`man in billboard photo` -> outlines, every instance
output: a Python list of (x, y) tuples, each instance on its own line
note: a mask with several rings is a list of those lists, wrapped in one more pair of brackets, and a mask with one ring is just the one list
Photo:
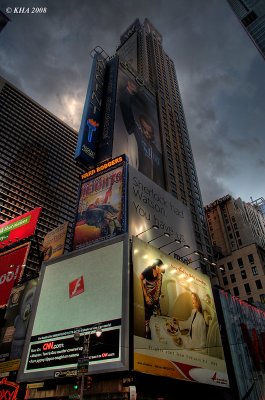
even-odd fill
[(187, 334), (182, 334), (181, 337), (183, 344), (184, 348), (191, 349), (206, 349), (206, 323), (203, 314), (202, 306), (201, 301), (197, 293), (193, 292), (191, 293), (192, 299), (192, 310), (190, 315), (188, 319), (184, 321), (178, 320), (177, 323), (179, 327), (180, 331), (187, 330)]
[(151, 339), (150, 320), (151, 316), (155, 314), (157, 315), (161, 315), (160, 303), (160, 299), (162, 283), (162, 275), (165, 271), (164, 264), (160, 259), (156, 259), (151, 265), (144, 269), (139, 278), (140, 278), (144, 299), (145, 315), (145, 326), (146, 338)]
[(120, 89), (120, 108), (123, 119), (128, 135), (128, 153), (130, 164), (159, 185), (164, 187), (163, 176), (162, 154), (158, 149), (155, 140), (155, 132), (153, 119), (153, 115), (156, 111), (155, 108), (153, 113), (151, 112), (147, 97), (140, 90), (135, 82), (128, 78), (126, 81), (125, 86)]

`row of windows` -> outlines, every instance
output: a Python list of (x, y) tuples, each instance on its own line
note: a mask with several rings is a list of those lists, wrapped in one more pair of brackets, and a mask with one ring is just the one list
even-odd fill
[[(253, 266), (251, 269), (252, 275), (254, 276), (258, 275), (258, 271), (256, 266)], [(235, 283), (237, 281), (236, 276), (235, 274), (231, 274), (229, 275), (231, 282), (231, 283)], [(241, 270), (240, 273), (242, 279), (247, 279), (247, 272), (245, 270)], [(229, 284), (227, 275), (224, 278), (223, 276), (223, 281), (224, 285), (228, 285)], [(260, 282), (259, 280), (255, 282)], [(256, 288), (260, 289), (260, 287), (258, 287)], [(262, 286), (261, 287), (262, 289)]]
[[(242, 257), (239, 257), (237, 260), (237, 266), (241, 268), (244, 268), (244, 263)], [(248, 257), (248, 261), (251, 265), (255, 263), (253, 254), (250, 254), (246, 257)], [(232, 262), (227, 262), (227, 266), (228, 270), (232, 270), (233, 269), (233, 265)], [(226, 266), (223, 264), (224, 265), (220, 265), (220, 269), (221, 269), (223, 274), (224, 274), (226, 270)]]

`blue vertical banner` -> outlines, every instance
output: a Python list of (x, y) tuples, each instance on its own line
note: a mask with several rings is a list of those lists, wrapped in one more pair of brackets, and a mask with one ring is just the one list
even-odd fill
[(106, 57), (100, 53), (96, 52), (94, 56), (91, 73), (84, 108), (79, 133), (75, 156), (75, 160), (86, 168), (96, 165), (97, 148), (99, 139), (99, 133), (101, 128), (102, 108), (107, 61)]
[(100, 132), (100, 140), (98, 148), (97, 157), (97, 163), (99, 163), (111, 158), (112, 158), (113, 136), (114, 128), (115, 112), (117, 81), (118, 72), (119, 60), (117, 56), (108, 61), (107, 71), (106, 75), (106, 79), (107, 83), (106, 88), (104, 95), (104, 108), (102, 113), (104, 116), (104, 120), (102, 117), (102, 126)]

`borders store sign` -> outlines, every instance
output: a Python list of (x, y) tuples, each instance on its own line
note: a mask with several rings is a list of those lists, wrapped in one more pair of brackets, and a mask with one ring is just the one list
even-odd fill
[(42, 208), (37, 208), (24, 214), (0, 225), (0, 243), (4, 246), (8, 246), (12, 244), (30, 236), (34, 234), (35, 230), (38, 220)]

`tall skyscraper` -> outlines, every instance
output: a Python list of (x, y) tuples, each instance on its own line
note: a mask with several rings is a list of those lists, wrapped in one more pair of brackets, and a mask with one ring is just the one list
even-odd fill
[[(83, 122), (84, 129), (90, 130), (95, 135), (99, 128), (99, 161), (125, 153), (129, 158), (129, 163), (154, 182), (162, 187), (187, 206), (191, 210), (197, 249), (211, 258), (211, 253), (200, 190), (180, 94), (174, 65), (171, 59), (165, 52), (162, 45), (162, 36), (147, 18), (142, 25), (137, 18), (122, 35), (115, 56), (108, 59), (102, 57), (102, 53), (98, 53), (95, 58), (93, 70), (98, 72), (91, 74), (89, 89), (92, 93), (86, 103), (91, 109), (90, 118), (86, 112)], [(96, 154), (89, 143), (82, 147), (86, 157)], [(105, 87), (101, 81), (101, 78), (105, 79)], [(85, 132), (84, 137), (93, 135)], [(102, 111), (101, 118), (98, 114)]]
[[(0, 132), (1, 144), (0, 167), (0, 223), (5, 222), (37, 207), (42, 207), (42, 211), (39, 219), (37, 235), (41, 246), (45, 234), (65, 221), (69, 221), (69, 231), (65, 249), (70, 249), (70, 233), (74, 218), (77, 192), (79, 181), (78, 177), (80, 172), (73, 159), (73, 155), (76, 144), (77, 136), (76, 132), (4, 79), (0, 77)], [(36, 242), (29, 256), (28, 265), (34, 268), (39, 264)]]
[(148, 19), (145, 20), (142, 26), (137, 19), (121, 37), (119, 46), (117, 52), (122, 60), (123, 59), (148, 83), (155, 94), (157, 103), (161, 143), (163, 155), (165, 178), (165, 189), (190, 208), (192, 216), (195, 235), (198, 249), (207, 254), (211, 253), (200, 190), (188, 132), (174, 65), (173, 61), (166, 53), (163, 48), (161, 35)]
[(240, 198), (234, 200), (229, 194), (223, 198), (219, 199), (205, 207), (208, 225), (218, 269), (220, 285), (227, 291), (243, 300), (251, 302), (257, 302), (265, 304), (265, 283), (264, 272), (265, 250), (265, 222), (260, 210), (256, 205), (242, 201)]
[(0, 9), (0, 32), (2, 31), (9, 21), (9, 19)]
[(265, 59), (265, 4), (264, 0), (227, 0), (240, 21), (242, 25), (263, 57)]

